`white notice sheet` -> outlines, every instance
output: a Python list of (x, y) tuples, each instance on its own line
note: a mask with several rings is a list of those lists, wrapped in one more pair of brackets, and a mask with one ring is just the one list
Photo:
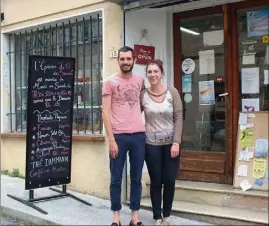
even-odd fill
[(259, 67), (254, 67), (256, 68), (242, 68), (241, 73), (241, 80), (242, 94), (255, 94), (259, 93)]
[(199, 61), (200, 75), (215, 74), (215, 57), (214, 50), (207, 50), (205, 51), (199, 51)]

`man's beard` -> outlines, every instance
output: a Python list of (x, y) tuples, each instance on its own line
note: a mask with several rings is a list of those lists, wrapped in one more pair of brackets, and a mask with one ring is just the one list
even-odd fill
[(124, 66), (126, 65), (120, 66), (121, 71), (124, 73), (128, 73), (132, 71), (134, 64), (133, 65), (132, 64), (128, 70), (124, 69)]

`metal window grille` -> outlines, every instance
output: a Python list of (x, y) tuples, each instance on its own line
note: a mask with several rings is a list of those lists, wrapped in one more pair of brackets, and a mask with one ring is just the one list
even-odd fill
[(33, 54), (36, 55), (76, 57), (76, 73), (74, 95), (73, 132), (77, 134), (102, 134), (101, 105), (101, 91), (103, 82), (102, 73), (102, 17), (98, 14), (94, 14), (85, 19), (69, 21), (47, 26), (33, 30), (17, 33), (9, 34), (8, 57), (9, 65), (10, 91), (10, 107), (9, 111), (10, 127), (10, 132), (26, 132), (27, 118), (27, 102), (28, 56)]

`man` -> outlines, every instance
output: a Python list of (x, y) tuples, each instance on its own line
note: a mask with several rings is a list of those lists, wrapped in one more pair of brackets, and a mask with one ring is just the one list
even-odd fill
[(145, 146), (145, 128), (142, 119), (140, 104), (140, 92), (144, 87), (144, 81), (142, 77), (134, 75), (132, 71), (134, 64), (136, 60), (134, 50), (129, 47), (122, 47), (118, 52), (118, 63), (121, 71), (108, 78), (108, 79), (104, 84), (102, 94), (102, 114), (107, 136), (109, 142), (110, 162), (110, 171), (111, 175), (110, 188), (111, 210), (113, 211), (114, 219), (112, 226), (120, 226), (121, 194), (122, 175), (127, 153), (129, 150), (130, 166), (131, 189), (130, 196), (130, 208), (132, 211), (132, 219), (130, 222), (130, 226), (142, 226), (143, 224), (139, 220), (138, 211), (140, 208), (140, 202), (142, 189), (141, 182), (142, 170), (144, 162)]

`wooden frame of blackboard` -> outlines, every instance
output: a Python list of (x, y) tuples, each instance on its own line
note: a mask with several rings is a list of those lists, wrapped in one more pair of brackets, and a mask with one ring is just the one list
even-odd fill
[(31, 101), (32, 88), (31, 79), (33, 75), (32, 74), (32, 70), (33, 64), (35, 60), (46, 59), (65, 60), (72, 61), (72, 65), (74, 65), (73, 72), (74, 70), (74, 74), (72, 78), (72, 92), (70, 104), (70, 118), (72, 121), (73, 117), (73, 111), (74, 91), (75, 69), (75, 58), (65, 57), (44, 56), (36, 55), (30, 55), (29, 58), (28, 79), (27, 112), (27, 123), (26, 146), (26, 160), (25, 183), (25, 190), (29, 190), (32, 189), (52, 186), (57, 185), (67, 184), (71, 182), (71, 168), (72, 146), (72, 142), (73, 124), (71, 120), (70, 125), (70, 131), (69, 131), (71, 136), (70, 143), (69, 161), (68, 174), (68, 179), (67, 177), (59, 178), (52, 178), (49, 180), (41, 180), (31, 181), (31, 183), (29, 183), (29, 179), (28, 174), (30, 158), (31, 148), (32, 131), (33, 121), (32, 123), (33, 118), (31, 114), (29, 114), (29, 111), (32, 112), (32, 99)]

